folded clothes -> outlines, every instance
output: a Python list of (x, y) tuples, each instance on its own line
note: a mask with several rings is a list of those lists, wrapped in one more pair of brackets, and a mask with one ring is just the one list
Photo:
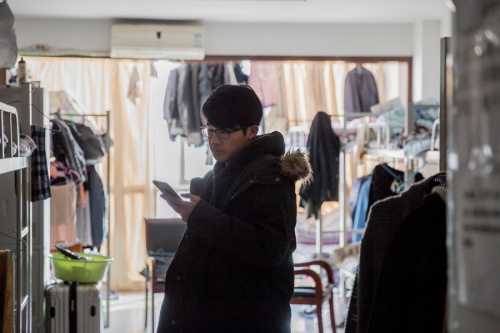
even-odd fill
[[(4, 154), (8, 153), (7, 152), (7, 151), (9, 140), (6, 134), (4, 133), (3, 133), (2, 137), (2, 141), (1, 139), (0, 142), (3, 141), (4, 147)], [(6, 156), (9, 157), (15, 156), (15, 155), (17, 151), (17, 144), (14, 142), (12, 142), (12, 156)]]
[(30, 136), (23, 134), (20, 135), (19, 152), (21, 157), (30, 156), (36, 148), (36, 144), (33, 139)]

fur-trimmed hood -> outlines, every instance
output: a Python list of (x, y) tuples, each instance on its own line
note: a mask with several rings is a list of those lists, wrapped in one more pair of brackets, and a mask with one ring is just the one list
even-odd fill
[(312, 181), (312, 169), (308, 158), (308, 154), (297, 150), (295, 151), (289, 151), (282, 156), (279, 163), (281, 167), (282, 171), (285, 176), (290, 178), (296, 181), (300, 181), (306, 184)]

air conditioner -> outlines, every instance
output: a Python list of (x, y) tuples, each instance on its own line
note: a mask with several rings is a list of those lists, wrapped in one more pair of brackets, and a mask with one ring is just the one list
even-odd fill
[(112, 25), (111, 32), (111, 58), (157, 59), (188, 60), (203, 60), (205, 56), (205, 51), (203, 46), (204, 28), (198, 25), (178, 25), (156, 24), (132, 24), (118, 23)]

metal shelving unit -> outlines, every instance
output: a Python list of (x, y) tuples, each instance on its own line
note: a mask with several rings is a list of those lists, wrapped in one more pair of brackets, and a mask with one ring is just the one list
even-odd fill
[[(13, 277), (14, 285), (13, 296), (14, 328), (16, 332), (31, 332), (32, 308), (31, 270), (32, 263), (31, 258), (32, 235), (31, 206), (30, 198), (31, 192), (30, 180), (31, 170), (28, 157), (19, 157), (19, 149), (15, 149), (14, 144), (19, 148), (20, 132), (30, 135), (31, 125), (31, 84), (22, 84), (21, 88), (16, 89), (20, 94), (22, 103), (19, 109), (0, 102), (0, 126), (2, 138), (5, 133), (8, 143), (1, 139), (0, 150), (0, 168), (1, 182), (13, 187), (6, 189), (2, 188), (2, 219), (0, 219), (0, 230), (3, 235), (0, 239), (0, 248), (5, 249), (11, 249), (13, 257)], [(10, 206), (16, 206), (15, 211)]]

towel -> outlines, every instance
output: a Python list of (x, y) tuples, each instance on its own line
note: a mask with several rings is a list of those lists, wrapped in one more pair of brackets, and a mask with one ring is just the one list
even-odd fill
[(14, 318), (13, 309), (14, 305), (13, 300), (13, 261), (11, 250), (0, 250), (0, 331), (4, 333), (14, 333)]
[(45, 138), (45, 128), (33, 125), (31, 126), (32, 136), (36, 149), (33, 153), (31, 160), (32, 182), (32, 196), (31, 201), (33, 202), (43, 200), (51, 197), (50, 186), (50, 179), (48, 169), (48, 165), (46, 153)]

